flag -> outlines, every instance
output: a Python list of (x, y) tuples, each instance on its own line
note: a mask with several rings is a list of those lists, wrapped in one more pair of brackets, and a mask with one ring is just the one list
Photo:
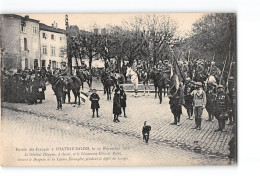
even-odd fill
[(184, 80), (182, 73), (178, 64), (175, 58), (174, 60), (173, 65), (174, 75), (175, 73), (178, 77), (179, 82), (183, 82)]

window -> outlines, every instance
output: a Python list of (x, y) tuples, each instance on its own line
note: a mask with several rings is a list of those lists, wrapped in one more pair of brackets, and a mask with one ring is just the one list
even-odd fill
[(34, 59), (34, 69), (37, 69), (38, 67), (38, 59)]
[(55, 51), (55, 47), (51, 47), (51, 55), (54, 56), (56, 55)]
[(21, 31), (24, 32), (25, 32), (25, 28), (26, 26), (24, 22), (22, 22), (21, 27)]
[(24, 51), (28, 51), (27, 42), (27, 38), (24, 38)]
[(28, 69), (29, 65), (28, 60), (28, 58), (25, 58), (25, 69)]
[(41, 66), (42, 68), (46, 68), (46, 60), (42, 60), (41, 63), (42, 61)]
[(60, 37), (60, 41), (62, 41), (62, 37)]
[(35, 26), (33, 26), (33, 34), (37, 34), (37, 27)]
[(43, 54), (47, 55), (47, 46), (45, 45), (43, 45)]
[(52, 61), (52, 69), (55, 70), (57, 68), (56, 63), (56, 61)]
[(54, 34), (52, 34), (51, 37), (52, 40), (55, 40)]

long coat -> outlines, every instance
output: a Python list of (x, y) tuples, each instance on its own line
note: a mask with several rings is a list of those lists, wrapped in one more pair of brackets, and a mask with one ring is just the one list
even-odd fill
[(114, 114), (118, 115), (121, 114), (121, 106), (120, 95), (119, 94), (115, 94), (113, 100), (113, 114)]
[(91, 109), (96, 109), (100, 108), (99, 102), (100, 98), (98, 94), (94, 93), (93, 92), (90, 96), (91, 105)]
[(120, 98), (121, 102), (119, 103), (121, 103), (121, 107), (126, 107), (126, 101), (127, 97), (126, 99), (126, 94), (124, 90), (121, 90), (120, 93), (121, 100)]
[(182, 108), (180, 100), (181, 96), (179, 91), (175, 93), (171, 96), (173, 97), (170, 97), (170, 103), (169, 101), (171, 112), (172, 112), (174, 116), (178, 116), (178, 115), (182, 114)]

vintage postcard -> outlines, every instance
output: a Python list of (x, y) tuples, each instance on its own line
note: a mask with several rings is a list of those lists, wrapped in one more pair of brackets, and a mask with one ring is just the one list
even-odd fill
[(1, 14), (0, 34), (1, 60), (1, 166), (156, 166), (237, 165), (237, 85), (236, 14), (232, 13), (126, 13), (124, 14)]

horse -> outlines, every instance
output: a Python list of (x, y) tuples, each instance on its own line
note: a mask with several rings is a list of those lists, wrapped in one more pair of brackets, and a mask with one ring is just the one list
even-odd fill
[(111, 91), (111, 87), (113, 86), (113, 87), (112, 91), (114, 88), (116, 83), (115, 82), (112, 78), (111, 75), (107, 74), (103, 81), (103, 85), (104, 85), (105, 92), (107, 95), (107, 99), (108, 101), (111, 100), (111, 93), (112, 95)]
[[(80, 105), (80, 88), (82, 84), (81, 80), (77, 77), (75, 76), (71, 76), (73, 77), (62, 77), (63, 80), (68, 90), (69, 93), (71, 89), (73, 93), (75, 98), (74, 104), (77, 104), (77, 98), (78, 100), (78, 105)], [(70, 100), (70, 97), (69, 98)]]
[(76, 74), (79, 79), (81, 80), (82, 86), (81, 84), (83, 90), (83, 86), (84, 82), (87, 82), (88, 85), (91, 90), (92, 84), (92, 75), (90, 73), (86, 72), (82, 71), (84, 70), (80, 70), (76, 72), (78, 73)]
[(153, 70), (152, 70), (149, 75), (149, 77), (153, 80), (155, 89), (155, 99), (157, 96), (157, 88), (158, 90), (158, 94), (160, 102), (161, 105), (162, 99), (162, 91), (164, 88), (164, 96), (165, 96), (167, 92), (168, 95), (168, 91), (170, 80), (170, 76), (166, 73), (161, 73), (157, 71)]
[(131, 69), (133, 68), (129, 67), (127, 69), (126, 76), (130, 76), (131, 80), (131, 83), (134, 84), (135, 96), (137, 96), (138, 90), (138, 85), (139, 81), (138, 80), (138, 76), (136, 72)]
[(57, 102), (57, 110), (60, 110), (58, 109), (62, 110), (62, 102), (63, 90), (64, 84), (60, 77), (55, 76), (51, 74), (46, 74), (48, 82), (52, 85), (52, 88), (55, 94)]

